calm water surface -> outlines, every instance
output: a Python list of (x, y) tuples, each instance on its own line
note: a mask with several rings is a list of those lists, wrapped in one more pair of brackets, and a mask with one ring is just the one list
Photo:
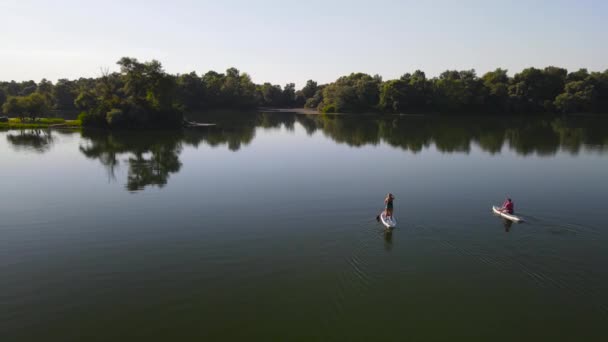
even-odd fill
[[(3, 341), (166, 341), (171, 340), (250, 341), (557, 340), (605, 341), (608, 334), (608, 221), (606, 199), (608, 192), (608, 120), (589, 117), (524, 119), (345, 116), (328, 117), (273, 113), (205, 118), (220, 125), (204, 131), (125, 133), (41, 131), (0, 131), (0, 333)], [(395, 211), (399, 226), (389, 233), (374, 220), (388, 191), (396, 194)], [(491, 213), (490, 206), (501, 203), (508, 194), (527, 223), (510, 225)]]

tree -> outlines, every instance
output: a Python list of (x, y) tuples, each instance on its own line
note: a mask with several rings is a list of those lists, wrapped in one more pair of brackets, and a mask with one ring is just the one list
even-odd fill
[(33, 93), (27, 96), (23, 96), (9, 97), (5, 104), (4, 102), (3, 109), (4, 113), (18, 116), (23, 121), (28, 118), (33, 121), (40, 117), (44, 116), (47, 112), (49, 107), (46, 98), (41, 94), (37, 93)]
[(28, 81), (25, 81), (18, 84), (17, 89), (19, 89), (17, 94), (14, 95), (22, 96), (26, 96), (36, 92), (37, 88), (37, 87), (36, 83), (32, 80)]
[(474, 112), (479, 110), (482, 106), (484, 97), (483, 90), (483, 86), (481, 81), (476, 75), (475, 70), (457, 71), (444, 71), (434, 83), (434, 102), (438, 110), (445, 112)]
[(608, 113), (608, 70), (601, 73), (599, 72), (594, 72), (589, 75), (589, 81), (594, 87), (596, 96), (593, 101), (592, 111), (598, 113)]
[(205, 101), (205, 107), (209, 109), (214, 108), (226, 108), (247, 109), (254, 108), (258, 105), (264, 105), (264, 101), (263, 89), (253, 83), (248, 73), (241, 73), (237, 68), (228, 68), (225, 74), (221, 74), (214, 71), (210, 71), (203, 75), (202, 80), (204, 87)]
[(391, 112), (400, 112), (408, 107), (408, 83), (404, 80), (391, 80), (383, 83), (380, 93), (379, 108), (384, 111)]
[(420, 70), (416, 70), (412, 75), (406, 74), (401, 77), (401, 79), (407, 82), (409, 86), (408, 103), (409, 109), (413, 111), (425, 111), (429, 109), (429, 104), (432, 97), (432, 86), (430, 81), (426, 78), (426, 74)]
[(589, 73), (586, 69), (582, 68), (577, 71), (568, 73), (567, 77), (566, 78), (566, 82), (580, 81), (584, 81), (585, 80), (589, 77)]
[(374, 110), (378, 104), (379, 100), (379, 87), (382, 82), (381, 78), (377, 75), (373, 77), (367, 74), (361, 73), (355, 73), (341, 77), (335, 82), (326, 86), (323, 90), (323, 100), (319, 105), (319, 110), (323, 112), (361, 112)]
[(547, 67), (542, 70), (534, 68), (528, 68), (515, 75), (509, 88), (509, 94), (517, 112), (550, 112), (554, 110), (553, 104), (556, 97), (563, 91), (567, 74), (566, 69), (551, 67)]
[(565, 85), (565, 92), (557, 96), (554, 102), (555, 107), (561, 112), (565, 113), (580, 112), (587, 112), (592, 111), (594, 98), (595, 98), (595, 87), (588, 81), (571, 81)]
[(230, 107), (239, 107), (240, 83), (240, 71), (233, 67), (226, 70), (226, 76), (223, 81), (224, 81), (221, 87), (221, 91), (226, 101), (224, 104)]
[(22, 103), (18, 98), (13, 96), (8, 98), (3, 105), (2, 110), (4, 114), (11, 115), (17, 115), (23, 120), (25, 117), (25, 111), (23, 107), (22, 108)]
[(3, 90), (5, 89), (0, 88), (0, 114), (4, 113), (3, 112), (3, 106), (7, 99), (7, 96), (5, 91)]
[(296, 107), (300, 108), (304, 106), (306, 102), (306, 98), (302, 90), (297, 90), (295, 93), (295, 97), (293, 105)]
[(53, 87), (54, 89), (53, 83), (43, 78), (38, 84), (37, 87), (37, 93), (38, 93), (45, 97), (45, 98), (47, 102), (48, 103), (52, 105), (53, 101), (53, 95), (52, 97)]
[(485, 101), (485, 108), (493, 112), (504, 112), (508, 111), (509, 105), (509, 78), (505, 69), (497, 68), (496, 70), (488, 72), (482, 76), (483, 85), (486, 89), (487, 95)]
[(343, 76), (326, 86), (309, 79), (301, 90), (297, 90), (292, 82), (283, 87), (269, 83), (255, 84), (249, 74), (232, 67), (221, 73), (210, 71), (199, 77), (196, 72), (174, 75), (166, 73), (161, 63), (155, 60), (141, 62), (132, 57), (123, 57), (118, 62), (120, 72), (103, 71), (99, 77), (73, 80), (60, 79), (54, 86), (49, 80), (14, 82), (0, 82), (0, 107), (4, 113), (34, 120), (45, 114), (49, 107), (60, 110), (80, 109), (83, 125), (136, 127), (157, 126), (180, 126), (183, 111), (195, 111), (221, 108), (232, 109), (251, 109), (261, 106), (315, 108), (323, 112), (368, 112), (375, 111), (408, 113), (433, 111), (445, 113), (461, 112), (530, 113), (608, 112), (608, 71), (592, 72), (582, 69), (568, 73), (566, 69), (550, 66), (543, 69), (527, 68), (509, 78), (506, 70), (498, 68), (478, 77), (474, 70), (449, 70), (430, 80), (421, 70), (403, 74), (399, 79), (383, 81), (380, 76), (358, 73)]
[(273, 85), (269, 83), (265, 83), (257, 87), (257, 91), (259, 95), (259, 104), (263, 106), (272, 106), (276, 107), (281, 106), (283, 91), (280, 85)]
[(43, 116), (47, 114), (49, 108), (49, 104), (47, 98), (43, 95), (38, 93), (34, 93), (24, 98), (26, 102), (25, 107), (32, 121), (34, 121), (38, 118)]
[(428, 110), (431, 93), (431, 87), (423, 71), (417, 70), (412, 74), (406, 73), (400, 79), (387, 81), (382, 84), (380, 93), (379, 108), (384, 111), (393, 112), (422, 112)]
[(239, 108), (247, 109), (254, 108), (258, 105), (256, 99), (256, 87), (251, 78), (249, 74), (245, 73), (241, 73), (239, 80), (239, 97), (238, 104)]
[(55, 86), (53, 87), (52, 96), (54, 100), (54, 105), (56, 109), (63, 110), (71, 110), (75, 108), (74, 102), (77, 95), (77, 91), (75, 82), (65, 79), (59, 79)]
[(304, 106), (306, 108), (313, 108), (315, 109), (319, 107), (319, 106), (323, 100), (323, 88), (325, 87), (319, 87), (319, 88), (312, 97), (307, 99)]
[(178, 100), (185, 110), (191, 111), (192, 110), (198, 110), (202, 108), (205, 88), (202, 79), (194, 72), (178, 76), (176, 81), (177, 83), (177, 94)]
[(306, 100), (313, 97), (319, 88), (317, 82), (316, 82), (312, 80), (308, 80), (305, 86), (301, 89), (302, 93), (302, 94)]
[(282, 105), (288, 107), (293, 107), (295, 104), (295, 84), (293, 83), (287, 83), (283, 89), (282, 96)]
[(74, 101), (74, 106), (78, 109), (86, 111), (93, 109), (97, 105), (98, 101), (97, 97), (96, 97), (95, 93), (89, 90), (85, 90), (78, 95)]
[(170, 126), (180, 126), (182, 121), (182, 113), (177, 108), (177, 103), (175, 94), (176, 84), (176, 77), (165, 73), (160, 63), (154, 60), (142, 63), (134, 58), (123, 57), (117, 63), (120, 67), (120, 73), (111, 73), (102, 71), (102, 75), (96, 82), (95, 88), (82, 91), (75, 101), (76, 106), (86, 111), (80, 116), (83, 125), (121, 127)]
[(204, 102), (208, 108), (214, 108), (224, 104), (225, 102), (223, 94), (222, 89), (224, 83), (225, 75), (218, 73), (214, 71), (209, 71), (203, 75), (202, 79), (204, 86)]
[(12, 81), (7, 83), (5, 87), (7, 95), (8, 96), (16, 96), (20, 95), (20, 86), (14, 80)]

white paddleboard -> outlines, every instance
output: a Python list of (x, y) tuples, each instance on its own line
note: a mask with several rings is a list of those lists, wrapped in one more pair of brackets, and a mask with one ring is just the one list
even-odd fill
[(397, 221), (396, 223), (396, 219), (392, 216), (387, 218), (384, 211), (383, 211), (380, 216), (381, 222), (388, 228), (392, 228), (396, 227)]
[(501, 211), (500, 212), (500, 207), (494, 206), (493, 205), (492, 209), (494, 213), (504, 218), (514, 222), (523, 222), (523, 219), (515, 215), (506, 213)]

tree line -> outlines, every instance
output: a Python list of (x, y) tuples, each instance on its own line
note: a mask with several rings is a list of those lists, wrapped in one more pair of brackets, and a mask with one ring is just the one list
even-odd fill
[(608, 72), (590, 72), (585, 69), (569, 72), (565, 69), (551, 66), (543, 69), (528, 68), (510, 77), (504, 69), (497, 69), (478, 77), (474, 70), (456, 71), (445, 71), (437, 77), (429, 78), (420, 70), (405, 74), (398, 79), (384, 81), (380, 76), (356, 72), (323, 86), (310, 79), (299, 91), (292, 82), (282, 86), (269, 83), (255, 84), (249, 75), (231, 67), (224, 73), (212, 71), (199, 75), (195, 72), (174, 75), (166, 73), (159, 61), (141, 62), (134, 58), (124, 57), (117, 62), (120, 68), (118, 72), (103, 72), (98, 78), (60, 79), (54, 85), (51, 81), (0, 82), (0, 114), (35, 120), (53, 110), (81, 113), (80, 118), (85, 126), (119, 127), (178, 126), (182, 123), (183, 113), (219, 109), (247, 110), (262, 107), (303, 107), (316, 109), (324, 113), (349, 113), (372, 112), (405, 113), (562, 113), (585, 112), (608, 113)]
[(378, 75), (372, 76), (362, 73), (355, 73), (340, 78), (322, 89), (317, 98), (320, 102), (310, 101), (322, 112), (372, 112), (376, 111), (396, 113), (509, 113), (513, 114), (536, 113), (570, 113), (581, 112), (608, 113), (608, 70), (601, 72), (588, 72), (585, 68), (570, 73), (565, 69), (551, 66), (543, 69), (527, 68), (510, 78), (505, 70), (500, 68), (478, 77), (474, 70), (456, 71), (446, 71), (434, 78), (427, 78), (424, 72), (418, 70), (413, 73), (406, 73), (398, 79), (385, 81)]

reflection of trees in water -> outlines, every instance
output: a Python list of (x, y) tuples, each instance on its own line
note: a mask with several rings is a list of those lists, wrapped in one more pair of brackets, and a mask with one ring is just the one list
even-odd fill
[(202, 130), (148, 131), (118, 131), (114, 132), (100, 131), (82, 131), (83, 142), (80, 147), (81, 152), (88, 158), (99, 160), (106, 168), (110, 179), (116, 179), (116, 170), (122, 161), (127, 163), (128, 169), (126, 188), (130, 191), (142, 190), (147, 186), (153, 186), (162, 187), (167, 184), (170, 175), (180, 171), (182, 164), (179, 157), (184, 146), (188, 145), (197, 147), (202, 143), (212, 146), (227, 145), (230, 150), (237, 151), (243, 146), (251, 142), (255, 136), (255, 122), (244, 125), (240, 124), (229, 126), (228, 125)]
[[(405, 116), (343, 115), (308, 115), (289, 113), (238, 114), (207, 120), (219, 123), (217, 127), (206, 132), (201, 140), (212, 146), (227, 144), (231, 150), (236, 150), (254, 140), (256, 128), (273, 129), (283, 128), (293, 130), (296, 122), (310, 135), (319, 131), (336, 142), (354, 146), (374, 145), (382, 142), (408, 151), (417, 152), (432, 145), (439, 151), (447, 153), (471, 151), (473, 143), (489, 153), (499, 153), (506, 146), (520, 154), (536, 153), (541, 155), (554, 154), (561, 146), (575, 153), (584, 145), (599, 141), (599, 145), (606, 145), (606, 132), (602, 131), (598, 134), (602, 139), (590, 139), (592, 131), (601, 126), (596, 123), (585, 123), (578, 126), (574, 125), (579, 119), (511, 117), (489, 116)], [(591, 121), (602, 121), (600, 117)]]
[(295, 129), (296, 115), (292, 113), (261, 113), (257, 115), (256, 126), (264, 128), (280, 128), (281, 126), (285, 127), (288, 131), (292, 131)]
[(140, 190), (149, 185), (163, 187), (167, 182), (170, 174), (177, 172), (182, 168), (179, 158), (182, 148), (182, 139), (181, 132), (176, 131), (170, 132), (115, 132), (111, 133), (97, 131), (91, 132), (83, 131), (82, 135), (85, 141), (80, 147), (81, 152), (88, 158), (99, 160), (106, 168), (110, 177), (115, 178), (115, 170), (120, 164), (120, 156), (127, 155), (128, 171), (126, 188), (130, 191)]
[[(341, 116), (296, 114), (292, 113), (247, 113), (237, 116), (230, 116), (213, 121), (219, 125), (202, 130), (105, 132), (83, 130), (80, 150), (86, 157), (98, 160), (105, 166), (111, 178), (115, 178), (115, 170), (124, 162), (129, 168), (125, 187), (129, 190), (139, 190), (149, 186), (163, 187), (171, 175), (180, 171), (182, 165), (179, 157), (184, 146), (197, 146), (204, 144), (215, 147), (225, 145), (232, 151), (236, 151), (252, 142), (255, 137), (257, 128), (294, 130), (296, 122), (310, 135), (318, 131), (336, 142), (357, 147), (382, 143), (416, 153), (434, 144), (438, 151), (447, 153), (468, 152), (474, 145), (490, 153), (500, 153), (505, 145), (520, 155), (536, 154), (541, 155), (551, 155), (562, 149), (576, 155), (583, 147), (602, 151), (608, 146), (608, 118), (594, 117), (532, 118), (522, 117), (410, 116), (365, 116), (347, 115)], [(9, 132), (6, 138), (14, 148), (44, 152), (50, 149), (54, 138), (50, 131), (26, 130), (17, 133)]]
[(562, 148), (572, 153), (578, 153), (583, 144), (591, 147), (597, 150), (604, 150), (608, 145), (608, 120), (597, 120), (591, 117), (579, 117), (577, 118), (562, 118), (554, 120), (551, 124), (551, 126), (558, 136)]
[(471, 141), (473, 137), (472, 133), (468, 127), (460, 125), (455, 126), (451, 125), (440, 124), (434, 132), (432, 138), (437, 149), (442, 152), (469, 152)]
[(522, 126), (507, 129), (505, 137), (509, 142), (509, 146), (519, 154), (524, 155), (528, 155), (534, 153), (541, 155), (553, 155), (558, 151), (560, 144), (558, 135), (554, 132), (546, 121), (540, 121), (542, 122), (529, 123)]
[(318, 116), (316, 121), (318, 129), (322, 131), (324, 135), (329, 137), (336, 142), (340, 143), (344, 143), (350, 146), (361, 146), (369, 144), (377, 145), (380, 142), (378, 121), (367, 117), (360, 117), (356, 119), (348, 118), (341, 116)]
[(557, 134), (560, 144), (563, 149), (568, 151), (572, 153), (577, 153), (582, 146), (583, 141), (590, 141), (586, 136), (586, 130), (580, 127), (569, 127), (567, 123), (565, 123), (563, 119), (556, 119), (551, 123), (551, 127), (553, 131)]
[(151, 149), (149, 158), (138, 152), (134, 157), (129, 158), (129, 169), (127, 183), (127, 189), (131, 191), (141, 190), (148, 185), (156, 185), (162, 188), (167, 182), (169, 174), (178, 172), (182, 165), (178, 156), (181, 151), (181, 147), (164, 146), (155, 145)]
[(405, 120), (394, 119), (392, 120), (381, 120), (379, 126), (379, 136), (381, 136), (385, 142), (394, 147), (399, 147), (414, 152), (419, 152), (425, 147), (429, 146), (431, 142), (431, 138), (428, 132), (429, 128), (423, 121), (417, 122), (408, 122)]
[(230, 151), (238, 151), (241, 147), (249, 144), (255, 138), (255, 125), (248, 126), (234, 125), (232, 126), (221, 126), (208, 130), (201, 135), (201, 132), (197, 131), (190, 131), (186, 132), (186, 136), (191, 137), (199, 141), (193, 145), (197, 146), (202, 141), (213, 147), (227, 144)]
[(13, 130), (6, 136), (9, 143), (16, 151), (26, 150), (27, 151), (34, 151), (40, 153), (47, 152), (51, 148), (54, 138), (50, 130), (31, 129), (29, 130), (21, 130), (15, 134)]
[[(501, 152), (505, 143), (514, 151), (522, 155), (536, 154), (541, 155), (553, 155), (561, 148), (574, 154), (578, 153), (583, 146), (592, 149), (602, 149), (608, 145), (608, 118), (594, 117), (581, 118), (577, 117), (558, 118), (498, 117), (436, 116), (404, 117), (387, 116), (383, 117), (321, 116), (299, 116), (298, 119), (309, 133), (319, 129), (327, 136), (339, 143), (345, 143), (351, 146), (375, 145), (382, 141), (392, 146), (415, 152), (434, 144), (438, 151), (449, 153), (470, 151), (472, 144), (476, 144), (483, 150), (493, 154)], [(316, 122), (316, 129), (312, 129), (312, 122)]]
[(492, 154), (495, 154), (501, 152), (504, 144), (503, 136), (495, 134), (485, 132), (480, 134), (477, 138), (477, 142), (480, 147), (484, 150)]
[(304, 128), (306, 132), (309, 136), (315, 133), (318, 129), (316, 121), (312, 115), (298, 115), (297, 117), (296, 115), (297, 122)]

